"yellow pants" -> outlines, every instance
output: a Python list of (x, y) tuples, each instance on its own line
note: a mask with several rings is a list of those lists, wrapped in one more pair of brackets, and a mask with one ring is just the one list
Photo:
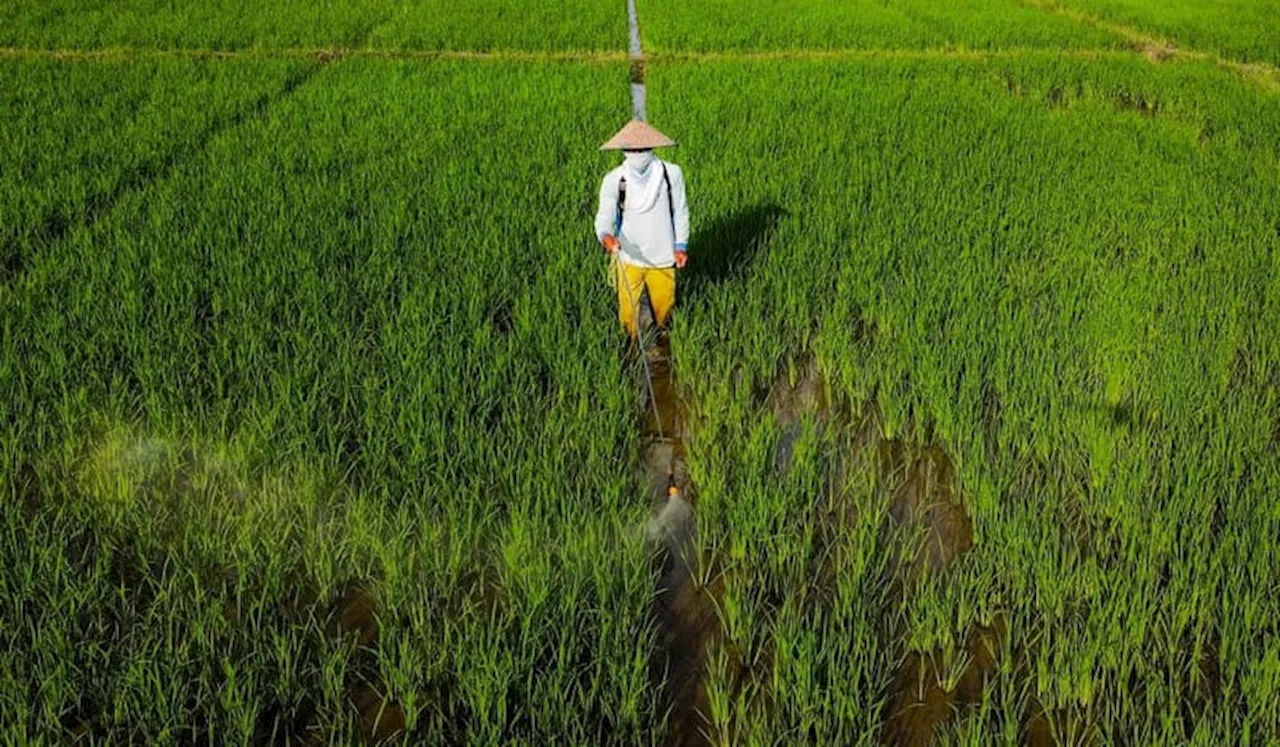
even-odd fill
[(675, 267), (657, 268), (638, 267), (617, 262), (618, 274), (619, 317), (622, 324), (630, 336), (637, 337), (636, 325), (644, 288), (648, 289), (650, 301), (656, 323), (664, 327), (675, 300)]

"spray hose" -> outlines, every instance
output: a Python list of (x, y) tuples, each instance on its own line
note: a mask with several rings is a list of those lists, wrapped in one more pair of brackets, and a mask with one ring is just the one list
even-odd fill
[[(637, 344), (640, 337), (640, 306), (625, 275), (623, 265), (616, 251), (610, 254), (609, 271), (610, 284), (620, 284), (624, 289), (634, 317), (633, 322)], [(666, 441), (662, 420), (654, 388), (652, 370), (647, 354), (642, 348), (639, 355), (642, 361), (649, 403), (654, 415), (659, 441)], [(679, 490), (674, 478), (674, 468), (669, 460), (666, 470), (668, 481), (667, 496), (678, 496)]]

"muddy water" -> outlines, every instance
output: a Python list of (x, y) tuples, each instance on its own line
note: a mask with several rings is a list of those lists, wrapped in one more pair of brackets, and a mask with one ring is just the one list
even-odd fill
[(654, 558), (660, 573), (654, 612), (659, 629), (660, 647), (652, 661), (653, 681), (662, 689), (669, 727), (666, 743), (672, 745), (708, 744), (704, 714), (710, 712), (704, 678), (707, 644), (718, 632), (715, 598), (718, 590), (699, 584), (692, 492), (685, 460), (685, 414), (675, 389), (669, 341), (662, 335), (645, 352), (651, 382), (640, 385), (647, 409), (638, 482), (645, 487), (654, 512), (646, 530), (657, 551)]
[[(721, 634), (715, 610), (719, 589), (699, 586), (694, 575), (692, 493), (684, 460), (685, 418), (672, 376), (669, 348), (663, 341), (648, 351), (654, 391), (647, 414), (640, 481), (647, 486), (655, 511), (649, 536), (662, 542), (662, 580), (656, 604), (663, 645), (654, 663), (655, 681), (664, 683), (670, 715), (669, 744), (706, 744), (714, 739), (703, 716), (708, 707), (705, 677), (707, 649)], [(756, 399), (784, 430), (775, 450), (774, 467), (781, 473), (789, 469), (804, 418), (812, 418), (820, 428), (848, 429), (855, 433), (852, 450), (835, 469), (871, 469), (889, 501), (889, 522), (920, 541), (900, 549), (897, 563), (905, 594), (923, 573), (941, 572), (973, 546), (973, 526), (960, 501), (954, 465), (941, 444), (885, 438), (878, 408), (872, 403), (857, 409), (834, 406), (815, 360), (807, 356), (790, 366)], [(951, 690), (944, 689), (935, 656), (909, 655), (897, 672), (885, 674), (893, 682), (885, 706), (885, 741), (892, 744), (929, 745), (935, 729), (953, 717), (957, 708), (979, 702), (985, 681), (996, 672), (998, 651), (1006, 634), (1002, 620), (990, 628), (973, 628), (963, 643), (967, 664), (953, 679)], [(678, 488), (676, 497), (666, 496), (670, 484)], [(843, 514), (832, 511), (831, 520), (840, 521)], [(900, 632), (886, 630), (886, 638)]]
[(775, 452), (775, 466), (780, 472), (789, 468), (802, 417), (811, 416), (821, 428), (844, 428), (855, 432), (851, 451), (837, 468), (841, 473), (855, 463), (856, 452), (873, 448), (875, 457), (871, 464), (876, 473), (876, 482), (885, 487), (889, 495), (889, 514), (896, 524), (923, 532), (923, 545), (906, 561), (913, 577), (923, 570), (940, 571), (973, 546), (972, 523), (960, 500), (955, 483), (955, 468), (945, 449), (938, 443), (923, 444), (901, 438), (885, 439), (879, 407), (873, 402), (863, 405), (855, 413), (843, 410), (832, 403), (816, 362), (812, 357), (802, 357), (789, 371), (780, 374), (762, 399), (784, 431)]
[[(365, 744), (378, 745), (401, 741), (405, 735), (405, 716), (402, 706), (388, 696), (385, 685), (376, 678), (368, 679), (350, 675), (345, 690), (347, 707), (357, 715), (360, 731)], [(345, 585), (331, 606), (326, 619), (326, 634), (334, 638), (352, 638), (359, 646), (356, 656), (371, 670), (377, 664), (371, 660), (378, 636), (377, 605), (376, 593), (370, 585), (353, 582)], [(335, 737), (320, 714), (314, 713), (304, 721), (293, 743), (316, 746), (331, 743)]]
[[(877, 429), (873, 438), (877, 477), (890, 492), (889, 515), (894, 524), (905, 531), (907, 538), (897, 553), (898, 574), (896, 583), (904, 594), (909, 592), (924, 574), (942, 572), (973, 546), (973, 526), (957, 492), (954, 465), (942, 445), (935, 443), (924, 444), (899, 438), (885, 439)], [(1003, 620), (998, 618), (991, 627), (976, 626), (966, 634), (960, 655), (964, 667), (958, 672), (940, 670), (941, 651), (928, 655), (910, 652), (894, 675), (884, 713), (883, 741), (889, 745), (930, 745), (937, 728), (954, 718), (961, 709), (980, 703), (985, 682), (996, 674), (998, 653), (1007, 634)]]
[(878, 473), (889, 485), (896, 485), (890, 505), (890, 516), (901, 525), (918, 528), (924, 533), (923, 543), (908, 561), (910, 578), (915, 579), (923, 570), (940, 571), (973, 546), (972, 522), (956, 496), (954, 466), (945, 451), (937, 444), (925, 446), (897, 439), (882, 439), (877, 442)]
[[(647, 358), (647, 382), (641, 389), (645, 402), (646, 419), (637, 483), (645, 488), (654, 511), (645, 531), (655, 549), (660, 578), (654, 608), (661, 644), (652, 661), (653, 680), (664, 692), (669, 721), (668, 744), (679, 745), (706, 743), (702, 714), (709, 712), (704, 678), (706, 644), (718, 626), (712, 591), (696, 583), (698, 561), (694, 544), (695, 530), (692, 499), (684, 453), (684, 418), (674, 384), (669, 340), (663, 335), (639, 354)], [(632, 118), (645, 122), (647, 94), (645, 68), (635, 0), (627, 0)], [(652, 335), (652, 313), (646, 299), (642, 306), (641, 329)]]
[[(885, 437), (879, 407), (873, 402), (854, 407), (834, 404), (814, 358), (803, 356), (778, 375), (768, 390), (756, 395), (783, 430), (775, 451), (775, 468), (784, 473), (789, 468), (802, 419), (811, 418), (819, 428), (848, 432), (848, 449), (834, 466), (839, 483), (850, 469), (872, 471), (888, 502), (889, 536), (910, 538), (895, 551), (894, 584), (899, 594), (907, 594), (923, 574), (941, 572), (973, 546), (973, 527), (958, 494), (954, 464), (941, 444)], [(924, 745), (931, 743), (935, 729), (952, 718), (958, 708), (979, 702), (984, 684), (996, 672), (998, 651), (1006, 633), (1002, 619), (989, 628), (976, 627), (966, 636), (961, 657), (967, 663), (951, 682), (949, 691), (942, 686), (948, 680), (938, 668), (939, 656), (909, 655), (896, 672), (885, 675), (892, 680), (885, 706), (883, 739), (887, 744)], [(852, 506), (824, 513), (823, 522), (852, 522)], [(901, 635), (901, 631), (885, 630), (886, 640)]]
[(966, 637), (961, 655), (969, 659), (950, 691), (943, 688), (947, 673), (939, 670), (938, 657), (910, 653), (895, 678), (885, 710), (884, 742), (896, 745), (921, 746), (929, 744), (937, 727), (951, 719), (957, 709), (980, 703), (984, 686), (996, 673), (1002, 642), (1007, 634), (1003, 620), (998, 617), (991, 627), (975, 626)]

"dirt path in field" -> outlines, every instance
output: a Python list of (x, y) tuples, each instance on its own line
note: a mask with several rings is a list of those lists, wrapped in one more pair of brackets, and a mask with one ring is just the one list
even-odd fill
[(642, 48), (638, 17), (635, 0), (627, 0), (627, 11), (629, 34), (628, 61), (630, 62), (630, 88), (632, 99), (632, 118), (646, 122), (646, 103), (647, 93), (645, 81), (645, 60)]

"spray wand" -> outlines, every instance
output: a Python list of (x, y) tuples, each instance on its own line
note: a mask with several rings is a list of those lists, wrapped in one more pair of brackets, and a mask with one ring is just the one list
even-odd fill
[[(637, 344), (640, 339), (640, 307), (633, 294), (630, 283), (626, 279), (622, 264), (616, 253), (621, 249), (617, 248), (610, 254), (610, 262), (614, 270), (612, 274), (616, 282), (623, 285), (634, 316), (633, 322)], [(641, 355), (649, 404), (652, 409), (657, 429), (659, 441), (667, 442), (654, 388), (652, 370), (648, 356), (642, 349)], [(666, 493), (669, 499), (679, 496), (680, 491), (675, 479), (673, 462), (670, 458), (666, 466), (667, 486)]]

